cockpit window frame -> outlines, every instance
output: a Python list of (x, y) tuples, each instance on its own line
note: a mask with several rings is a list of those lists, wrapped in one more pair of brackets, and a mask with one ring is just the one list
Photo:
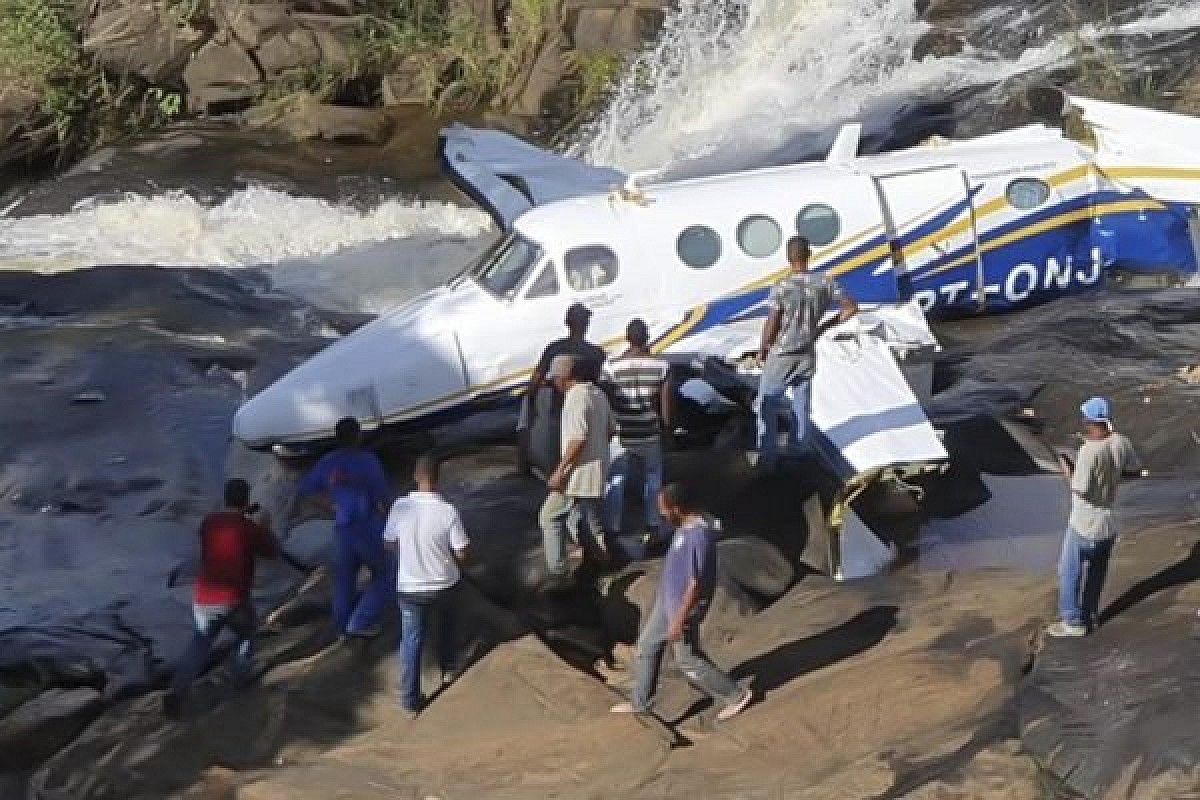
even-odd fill
[[(500, 244), (491, 250), (489, 254), (472, 265), (467, 274), (479, 286), (494, 297), (503, 301), (511, 301), (521, 296), (523, 290), (528, 283), (531, 274), (535, 272), (538, 266), (546, 260), (546, 250), (541, 244), (515, 231), (504, 238)], [(527, 264), (521, 273), (508, 288), (499, 291), (485, 280), (495, 265), (519, 244), (531, 248), (531, 253), (527, 258)]]
[[(520, 300), (537, 300), (556, 296), (562, 292), (562, 287), (564, 282), (556, 260), (544, 254), (539, 266), (535, 265), (523, 289), (519, 294)], [(538, 284), (547, 274), (552, 275), (554, 282), (553, 291), (535, 294)]]

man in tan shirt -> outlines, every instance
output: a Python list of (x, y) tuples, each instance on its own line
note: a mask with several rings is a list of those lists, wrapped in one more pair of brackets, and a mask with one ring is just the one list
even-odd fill
[[(606, 532), (603, 526), (601, 509), (609, 464), (609, 441), (615, 430), (615, 420), (607, 398), (596, 382), (599, 377), (599, 364), (569, 356), (558, 356), (571, 360), (566, 375), (554, 378), (564, 396), (561, 427), (561, 459), (547, 480), (549, 493), (539, 515), (547, 567), (547, 586), (561, 585), (567, 579), (566, 538), (569, 529), (582, 542), (579, 526), (581, 520), (585, 523), (599, 559), (607, 560)], [(551, 369), (552, 373), (559, 374), (563, 370)]]

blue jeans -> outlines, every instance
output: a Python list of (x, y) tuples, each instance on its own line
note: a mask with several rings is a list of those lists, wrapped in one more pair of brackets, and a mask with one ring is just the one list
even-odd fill
[(778, 461), (778, 427), (781, 414), (788, 413), (791, 426), (791, 449), (794, 454), (803, 456), (809, 449), (808, 434), (811, 393), (811, 379), (804, 379), (793, 384), (791, 408), (785, 408), (785, 397), (786, 387), (767, 387), (759, 396), (758, 427), (757, 445), (760, 465), (767, 470), (773, 469)]
[[(395, 576), (391, 557), (384, 546), (381, 527), (373, 523), (356, 528), (335, 530), (335, 550), (333, 600), (333, 619), (338, 631), (350, 634), (362, 633), (377, 623), (394, 590)], [(365, 591), (359, 594), (358, 581), (360, 570), (364, 566), (369, 570), (370, 579)]]
[(411, 711), (419, 710), (422, 700), (420, 685), (422, 657), (430, 613), (434, 615), (437, 621), (435, 636), (438, 645), (439, 665), (444, 673), (453, 670), (456, 651), (454, 638), (455, 628), (454, 588), (425, 592), (401, 592), (397, 594), (401, 617), (401, 634), (398, 647), (400, 667), (400, 694), (402, 706)]
[(614, 533), (620, 532), (623, 518), (625, 491), (634, 463), (640, 464), (643, 482), (645, 524), (648, 529), (656, 530), (661, 526), (657, 503), (657, 496), (661, 488), (663, 479), (663, 460), (661, 444), (656, 443), (626, 447), (615, 440), (610, 447), (611, 461), (604, 499), (606, 515), (609, 521), (609, 530)]
[(1069, 624), (1095, 626), (1098, 619), (1098, 607), (1113, 546), (1114, 539), (1094, 540), (1081, 536), (1069, 527), (1064, 537), (1058, 570), (1059, 586), (1058, 612), (1060, 620)]
[(244, 680), (253, 676), (254, 637), (256, 628), (255, 610), (248, 600), (236, 606), (193, 604), (194, 635), (174, 674), (171, 687), (173, 693), (181, 697), (187, 694), (193, 681), (203, 672), (215, 641), (226, 626), (238, 637), (237, 647), (234, 652), (233, 669), (235, 677)]
[[(740, 689), (730, 676), (715, 666), (701, 648), (699, 633), (702, 618), (692, 618), (685, 622), (682, 639), (671, 643), (676, 666), (682, 671), (690, 683), (724, 705), (729, 705), (739, 697)], [(637, 711), (647, 711), (652, 707), (656, 691), (661, 663), (667, 643), (667, 634), (670, 622), (662, 605), (657, 601), (639, 635), (636, 648), (635, 683), (631, 703)]]
[(565, 575), (567, 571), (567, 538), (569, 533), (586, 548), (581, 527), (585, 526), (593, 541), (607, 542), (602, 519), (602, 500), (597, 497), (572, 497), (556, 491), (550, 491), (539, 513), (539, 524), (542, 530), (544, 549), (548, 575), (557, 576)]

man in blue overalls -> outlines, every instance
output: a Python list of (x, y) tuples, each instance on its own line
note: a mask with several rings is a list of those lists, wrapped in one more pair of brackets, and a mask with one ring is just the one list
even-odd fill
[[(323, 495), (333, 508), (336, 552), (334, 567), (333, 620), (338, 631), (346, 636), (374, 637), (381, 631), (379, 616), (393, 594), (394, 572), (382, 536), (391, 494), (382, 464), (374, 453), (362, 447), (361, 429), (356, 419), (348, 417), (340, 420), (335, 427), (335, 449), (323, 457), (298, 484), (297, 497), (302, 498)], [(359, 572), (364, 565), (370, 573), (370, 582), (360, 596), (358, 589)]]

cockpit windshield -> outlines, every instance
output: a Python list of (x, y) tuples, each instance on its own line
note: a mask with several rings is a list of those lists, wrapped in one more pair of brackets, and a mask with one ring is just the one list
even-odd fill
[(514, 233), (505, 238), (492, 252), (489, 257), (482, 259), (470, 269), (469, 275), (484, 288), (501, 298), (508, 299), (514, 296), (534, 266), (541, 260), (543, 252), (540, 246)]

